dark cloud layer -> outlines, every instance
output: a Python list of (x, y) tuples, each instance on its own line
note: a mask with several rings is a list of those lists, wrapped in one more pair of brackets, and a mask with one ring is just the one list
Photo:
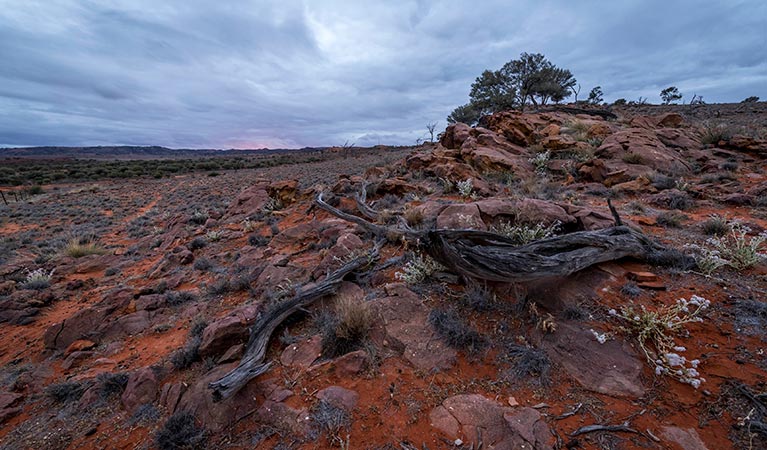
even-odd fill
[(209, 1), (0, 0), (0, 146), (137, 144), (193, 148), (241, 148), (337, 145), (348, 141), (363, 145), (408, 144), (425, 135), (425, 123), (443, 120), (454, 107), (466, 101), (470, 83), (485, 68), (495, 69), (524, 51), (543, 53), (558, 65), (571, 69), (582, 86), (582, 97), (595, 85), (601, 85), (607, 99), (646, 97), (657, 102), (660, 89), (674, 84), (689, 98), (695, 92), (709, 102), (737, 102), (750, 95), (767, 96), (767, 4), (763, 0), (733, 1), (663, 1), (649, 0), (595, 1), (464, 1), (422, 0), (375, 2), (343, 1)]

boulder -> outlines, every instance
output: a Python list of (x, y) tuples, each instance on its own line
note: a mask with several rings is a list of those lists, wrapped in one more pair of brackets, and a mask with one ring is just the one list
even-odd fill
[(636, 165), (643, 165), (655, 170), (676, 175), (686, 175), (690, 173), (690, 166), (679, 150), (667, 147), (658, 137), (655, 131), (641, 128), (631, 128), (613, 133), (605, 139), (595, 154), (599, 158), (606, 160), (624, 160)]
[(319, 391), (316, 395), (318, 399), (323, 400), (339, 408), (346, 410), (347, 412), (351, 412), (356, 407), (359, 397), (357, 392), (338, 386), (330, 386)]
[(476, 203), (467, 203), (465, 204), (455, 204), (448, 206), (441, 211), (437, 217), (437, 229), (464, 229), (487, 230), (487, 227), (482, 219), (480, 211)]
[(456, 123), (447, 127), (440, 140), (441, 145), (448, 149), (457, 149), (461, 147), (463, 143), (468, 137), (471, 129), (468, 125), (461, 123)]
[(254, 185), (242, 191), (234, 200), (229, 207), (225, 215), (233, 221), (238, 220), (242, 220), (246, 217), (259, 215), (270, 198), (267, 189), (270, 183), (266, 180), (257, 180)]
[(283, 352), (280, 358), (281, 364), (285, 366), (297, 368), (307, 368), (311, 366), (313, 362), (321, 356), (322, 352), (322, 336), (314, 336), (305, 341), (289, 345)]
[(478, 394), (465, 394), (451, 397), (445, 400), (430, 412), (431, 425), (446, 435), (451, 440), (460, 439), (466, 443), (478, 444), (481, 440), (488, 449), (505, 450), (527, 448), (535, 450), (553, 449), (554, 439), (545, 421), (539, 412), (531, 408), (512, 408), (502, 406), (496, 402)]
[(298, 180), (283, 180), (271, 183), (267, 188), (267, 190), (269, 197), (278, 201), (285, 206), (295, 203), (298, 190)]
[(134, 372), (129, 376), (128, 381), (122, 395), (121, 400), (123, 405), (129, 412), (133, 412), (136, 408), (144, 404), (153, 402), (157, 398), (158, 390), (158, 380), (153, 370), (149, 367), (145, 367)]
[(204, 329), (199, 350), (200, 356), (204, 358), (210, 356), (218, 356), (234, 345), (246, 343), (249, 336), (248, 321), (241, 317), (235, 315), (231, 315), (212, 322)]
[(539, 346), (545, 350), (553, 362), (561, 366), (586, 389), (608, 395), (631, 397), (641, 397), (646, 392), (641, 382), (640, 377), (644, 365), (643, 361), (627, 343), (617, 340), (609, 340), (603, 344), (599, 343), (589, 329), (574, 323), (562, 322), (558, 324), (556, 333), (539, 336)]
[(401, 284), (387, 285), (390, 296), (380, 299), (373, 304), (374, 309), (381, 320), (386, 333), (383, 344), (402, 354), (405, 359), (418, 370), (440, 370), (449, 368), (455, 363), (456, 352), (445, 344), (432, 328), (428, 321), (429, 310), (417, 295)]

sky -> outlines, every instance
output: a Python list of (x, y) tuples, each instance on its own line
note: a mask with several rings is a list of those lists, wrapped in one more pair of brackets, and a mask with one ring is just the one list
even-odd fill
[(0, 146), (159, 145), (178, 148), (291, 148), (342, 145), (410, 145), (426, 137), (426, 124), (437, 121), (437, 131), (445, 128), (447, 115), (456, 107), (467, 102), (471, 83), (485, 69), (494, 70), (523, 53), (543, 53), (553, 64), (571, 70), (581, 87), (582, 100), (594, 86), (601, 86), (606, 101), (644, 97), (658, 104), (661, 89), (676, 85), (687, 102), (695, 93), (708, 103), (738, 102), (753, 94), (767, 101), (767, 2), (763, 0), (634, 0), (604, 1), (588, 0), (388, 1), (194, 0), (0, 0)]

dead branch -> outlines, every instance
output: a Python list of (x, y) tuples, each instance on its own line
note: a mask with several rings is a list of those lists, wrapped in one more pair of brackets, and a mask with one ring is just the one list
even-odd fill
[(629, 427), (627, 423), (619, 425), (599, 425), (599, 424), (584, 426), (576, 430), (572, 433), (570, 433), (570, 436), (573, 437), (583, 434), (594, 432), (604, 431), (613, 432), (625, 432), (637, 434), (641, 434), (639, 432)]
[(214, 399), (219, 400), (225, 399), (233, 395), (251, 380), (267, 371), (271, 366), (271, 362), (264, 362), (266, 352), (270, 338), (276, 328), (291, 315), (319, 299), (335, 293), (344, 277), (350, 273), (368, 265), (378, 258), (382, 243), (378, 242), (368, 254), (357, 256), (329, 275), (322, 282), (306, 286), (297, 291), (292, 299), (280, 303), (263, 314), (253, 326), (244, 356), (238, 366), (220, 379), (208, 385), (213, 392)]
[(355, 195), (355, 200), (358, 210), (366, 217), (371, 220), (376, 221), (379, 219), (379, 213), (368, 205), (367, 205), (366, 201), (367, 193), (367, 189), (368, 183), (364, 183), (361, 188), (359, 193)]
[[(617, 226), (601, 230), (576, 232), (544, 239), (520, 246), (504, 236), (490, 232), (471, 230), (440, 230), (422, 231), (384, 226), (371, 223), (357, 216), (343, 212), (325, 203), (320, 193), (316, 201), (319, 207), (340, 218), (357, 224), (379, 237), (401, 239), (421, 246), (431, 257), (458, 274), (480, 280), (503, 282), (526, 282), (545, 278), (566, 276), (596, 264), (628, 257), (643, 259), (650, 253), (661, 248), (640, 232), (625, 226)], [(622, 223), (616, 211), (611, 208), (617, 225)]]

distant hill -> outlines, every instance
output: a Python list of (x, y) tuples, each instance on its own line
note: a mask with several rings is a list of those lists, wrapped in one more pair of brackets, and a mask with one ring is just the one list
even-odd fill
[(0, 158), (27, 158), (60, 159), (69, 158), (73, 159), (124, 160), (165, 159), (180, 159), (243, 156), (254, 156), (280, 154), (295, 152), (320, 151), (325, 148), (281, 149), (250, 149), (246, 150), (232, 149), (225, 150), (211, 149), (174, 149), (157, 146), (106, 146), (84, 147), (62, 147), (47, 146), (43, 147), (5, 148), (0, 148)]

